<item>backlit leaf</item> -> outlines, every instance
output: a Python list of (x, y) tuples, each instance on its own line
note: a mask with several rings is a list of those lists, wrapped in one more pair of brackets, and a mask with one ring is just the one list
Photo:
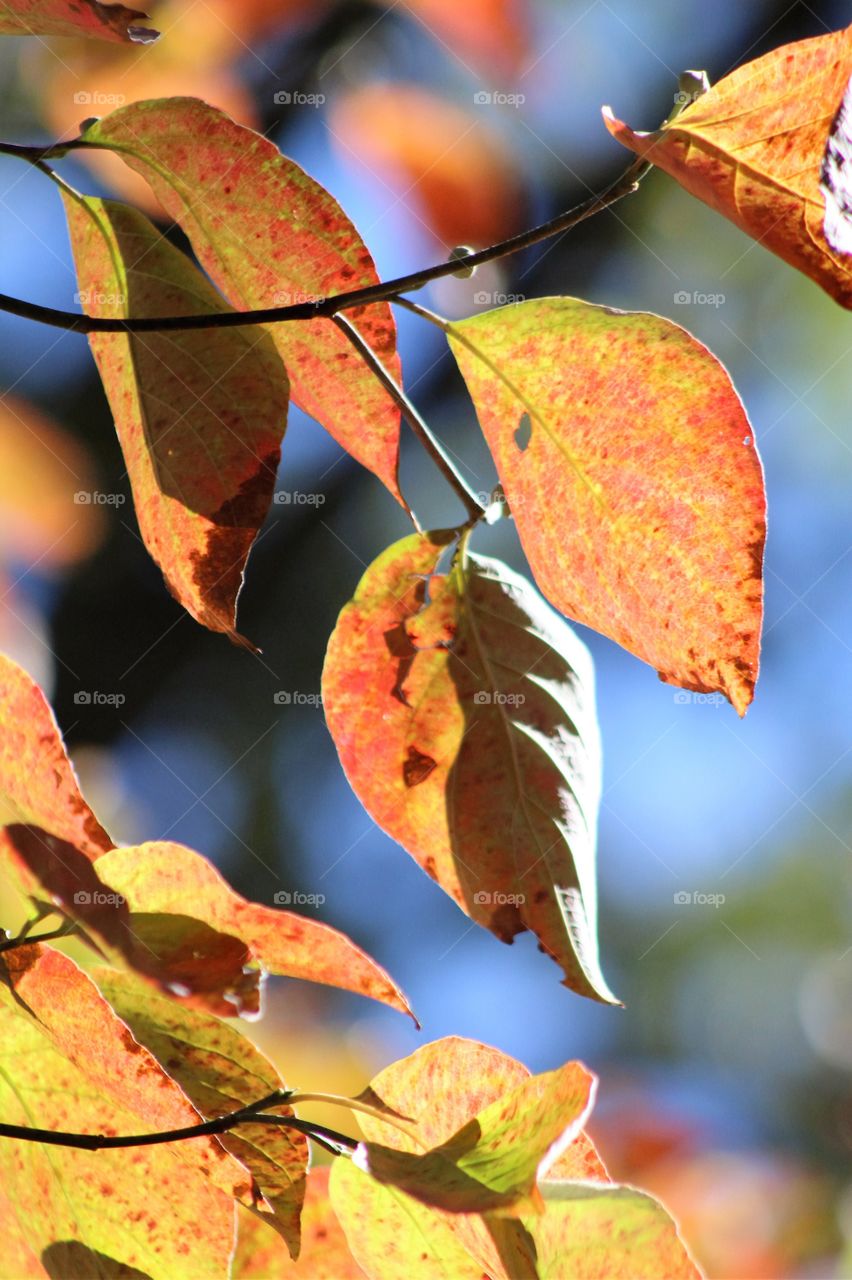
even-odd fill
[[(10, 1235), (20, 1234), (51, 1276), (72, 1280), (89, 1280), (96, 1275), (117, 1275), (120, 1264), (155, 1280), (173, 1280), (191, 1264), (193, 1276), (226, 1278), (233, 1239), (234, 1193), (250, 1200), (251, 1177), (212, 1136), (171, 1144), (94, 1152), (0, 1138), (0, 1182), (16, 1190)], [(199, 1123), (201, 1117), (147, 1049), (137, 1043), (91, 982), (70, 959), (53, 950), (30, 946), (0, 956), (0, 1039), (3, 1069), (0, 1073), (0, 1114), (4, 1123), (76, 1132), (115, 1135), (166, 1130)]]
[[(159, 996), (128, 974), (100, 968), (92, 974), (99, 989), (122, 1020), (129, 1026), (135, 1039), (149, 1050), (173, 1080), (179, 1084), (204, 1120), (218, 1118), (285, 1087), (276, 1070), (258, 1049), (235, 1028), (217, 1018)], [(293, 1257), (299, 1255), (300, 1215), (305, 1192), (308, 1153), (307, 1138), (296, 1130), (264, 1124), (244, 1124), (219, 1136), (219, 1142), (254, 1175), (257, 1196), (263, 1198), (257, 1215), (282, 1234)], [(292, 1108), (279, 1103), (268, 1109), (278, 1115), (294, 1115)]]
[(762, 563), (765, 534), (765, 500), (761, 467), (746, 413), (724, 368), (697, 340), (671, 321), (647, 313), (626, 313), (568, 298), (530, 300), (450, 324), (449, 340), (473, 399), (534, 576), (547, 598), (567, 615), (597, 629), (655, 667), (664, 681), (699, 692), (723, 692), (742, 716), (751, 701), (758, 670), (762, 605)]
[[(275, 483), (288, 407), (288, 376), (268, 334), (249, 327), (135, 334), (92, 334), (90, 341), (110, 404), (130, 477), (140, 531), (150, 553), (162, 569), (172, 593), (198, 621), (239, 641), (235, 626), (236, 604), (249, 551), (269, 508)], [(231, 310), (187, 256), (172, 246), (141, 213), (121, 204), (63, 193), (84, 310), (93, 315), (112, 317), (226, 312)]]
[[(579, 1132), (538, 1183), (540, 1212), (519, 1219), (491, 1214), (451, 1213), (426, 1206), (395, 1186), (379, 1184), (349, 1160), (336, 1160), (330, 1180), (331, 1200), (358, 1263), (372, 1280), (402, 1280), (415, 1275), (437, 1280), (575, 1280), (651, 1280), (696, 1280), (697, 1272), (677, 1236), (673, 1223), (657, 1203), (632, 1189), (612, 1186), (587, 1136)], [(368, 1143), (380, 1141), (412, 1156), (426, 1147), (450, 1143), (457, 1132), (475, 1134), (474, 1116), (500, 1107), (501, 1099), (530, 1097), (547, 1077), (531, 1077), (521, 1064), (494, 1049), (452, 1037), (432, 1044), (379, 1073), (363, 1097), (405, 1117), (416, 1137), (369, 1116), (358, 1117)], [(585, 1074), (579, 1064), (568, 1064), (565, 1080), (574, 1072)]]
[(565, 971), (567, 985), (587, 996), (613, 1001), (597, 963), (594, 852), (600, 776), (600, 751), (594, 708), (591, 660), (583, 644), (525, 580), (498, 562), (469, 555), (444, 576), (435, 572), (448, 535), (411, 536), (392, 546), (371, 565), (339, 619), (328, 649), (323, 678), (324, 712), (348, 779), (374, 820), (400, 842), (472, 918), (506, 942), (527, 928)]
[[(91, 125), (84, 135), (88, 144), (117, 151), (128, 165), (147, 179), (164, 209), (185, 230), (204, 269), (236, 309), (260, 308), (314, 300), (327, 294), (377, 283), (377, 276), (367, 248), (335, 199), (264, 138), (205, 103), (188, 97), (130, 103)], [(343, 447), (377, 475), (401, 502), (398, 485), (399, 412), (375, 377), (330, 318), (276, 325), (268, 329), (285, 363), (296, 403), (325, 426)], [(399, 382), (393, 317), (387, 302), (350, 310), (346, 315)]]
[(691, 104), (673, 122), (652, 133), (635, 132), (605, 109), (606, 128), (624, 145), (672, 175), (689, 192), (723, 214), (753, 238), (816, 281), (843, 306), (852, 307), (852, 273), (848, 256), (832, 247), (823, 231), (825, 203), (820, 187), (820, 173), (829, 131), (842, 99), (852, 69), (852, 32), (852, 28), (779, 47), (734, 71)]
[(53, 715), (38, 686), (14, 663), (0, 654), (0, 855), (25, 893), (59, 907), (113, 954), (122, 957), (143, 976), (219, 1015), (258, 1012), (264, 971), (324, 983), (383, 1001), (404, 1012), (410, 1012), (404, 997), (383, 969), (340, 932), (310, 918), (249, 902), (233, 891), (217, 870), (201, 855), (181, 845), (164, 842), (116, 849), (82, 797)]
[(238, 1211), (238, 1242), (232, 1270), (232, 1280), (287, 1280), (291, 1277), (303, 1276), (313, 1280), (363, 1280), (364, 1273), (353, 1258), (342, 1229), (331, 1206), (328, 1193), (329, 1167), (314, 1167), (308, 1176), (302, 1218), (301, 1250), (297, 1264), (289, 1258), (281, 1242), (264, 1223), (263, 1215)]
[(159, 33), (139, 24), (147, 19), (147, 14), (113, 3), (101, 3), (97, 0), (4, 0), (0, 14), (0, 35), (39, 35), (86, 36), (107, 40), (147, 44), (156, 39)]

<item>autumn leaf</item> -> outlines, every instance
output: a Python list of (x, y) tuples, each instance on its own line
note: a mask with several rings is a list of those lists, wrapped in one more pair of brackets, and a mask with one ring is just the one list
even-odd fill
[[(89, 1151), (3, 1138), (0, 1142), (0, 1182), (19, 1189), (4, 1227), (38, 1254), (47, 1274), (75, 1280), (116, 1273), (119, 1265), (134, 1269), (152, 1280), (174, 1280), (192, 1259), (192, 1275), (226, 1280), (233, 1241), (234, 1195), (250, 1201), (251, 1175), (211, 1136), (187, 1142), (113, 1150)], [(200, 1117), (180, 1088), (138, 1042), (72, 960), (51, 949), (28, 946), (0, 956), (0, 1040), (3, 1046), (3, 1070), (0, 1074), (0, 1115), (6, 1124), (83, 1133), (115, 1135), (162, 1131), (200, 1123)]]
[[(396, 1186), (379, 1184), (349, 1159), (336, 1160), (330, 1179), (331, 1200), (357, 1262), (373, 1280), (404, 1280), (414, 1274), (433, 1280), (516, 1280), (520, 1275), (535, 1280), (603, 1280), (630, 1275), (628, 1259), (633, 1259), (636, 1280), (646, 1277), (692, 1280), (698, 1275), (676, 1234), (674, 1225), (656, 1203), (629, 1188), (612, 1186), (588, 1137), (570, 1127), (573, 1140), (537, 1182), (542, 1211), (519, 1219), (491, 1214), (447, 1212), (427, 1206)], [(474, 1117), (497, 1113), (507, 1100), (542, 1099), (560, 1072), (532, 1078), (524, 1066), (495, 1049), (456, 1037), (431, 1044), (380, 1072), (364, 1096), (407, 1118), (417, 1137), (370, 1116), (359, 1117), (367, 1142), (391, 1143), (400, 1154), (451, 1145), (455, 1134), (473, 1131)], [(567, 1064), (562, 1082), (586, 1076), (579, 1064)], [(617, 1270), (606, 1269), (610, 1248)]]
[(123, 959), (148, 979), (218, 1015), (258, 1013), (264, 972), (325, 983), (380, 1000), (410, 1014), (405, 998), (383, 969), (339, 931), (300, 915), (252, 903), (233, 891), (216, 869), (201, 855), (181, 845), (160, 842), (116, 849), (84, 800), (51, 711), (40, 689), (20, 667), (0, 654), (0, 856), (25, 894), (63, 911), (115, 957)]
[[(235, 627), (237, 600), (249, 551), (268, 512), (274, 489), (288, 407), (288, 377), (269, 335), (248, 327), (134, 334), (92, 334), (90, 341), (110, 404), (129, 473), (140, 532), (176, 599), (202, 624), (244, 644)], [(141, 213), (116, 202), (63, 194), (82, 299), (88, 314), (111, 317), (223, 313), (231, 310), (188, 258), (170, 244)]]
[[(400, 200), (416, 219), (425, 220), (438, 240), (447, 246), (460, 244), (489, 245), (518, 230), (524, 203), (516, 156), (502, 134), (479, 114), (417, 85), (405, 83), (376, 82), (336, 95), (331, 107), (332, 139), (339, 147), (342, 160), (351, 164), (353, 158), (370, 173), (386, 176), (400, 194)], [(488, 191), (488, 200), (482, 200), (482, 191)]]
[(723, 692), (742, 716), (752, 699), (759, 663), (765, 507), (762, 471), (747, 416), (725, 369), (697, 340), (673, 322), (647, 313), (626, 313), (568, 298), (545, 298), (490, 311), (449, 325), (448, 338), (472, 397), (535, 578), (547, 598), (565, 614), (605, 634), (656, 668), (664, 681), (700, 692)]
[(139, 25), (140, 20), (145, 21), (148, 15), (119, 4), (101, 3), (97, 0), (4, 0), (0, 17), (0, 35), (36, 35), (87, 36), (106, 40), (147, 44), (157, 39), (159, 32)]
[(456, 1213), (483, 1213), (512, 1209), (516, 1214), (533, 1200), (537, 1179), (545, 1176), (550, 1165), (578, 1134), (591, 1108), (594, 1080), (579, 1064), (571, 1063), (562, 1068), (527, 1079), (476, 1114), (446, 1140), (425, 1152), (402, 1151), (369, 1140), (361, 1144), (353, 1157), (355, 1164), (380, 1182), (394, 1186), (433, 1207)]
[(466, 913), (506, 943), (527, 928), (565, 971), (567, 985), (587, 996), (613, 1002), (597, 960), (594, 864), (600, 764), (591, 661), (585, 647), (524, 579), (498, 562), (469, 555), (459, 558), (448, 575), (434, 573), (449, 535), (410, 536), (388, 549), (368, 570), (340, 617), (329, 645), (323, 677), (323, 700), (327, 722), (349, 781), (375, 821), (404, 846)]
[(852, 65), (852, 32), (851, 28), (779, 47), (734, 71), (691, 104), (673, 122), (652, 133), (635, 132), (604, 108), (606, 128), (625, 146), (669, 173), (688, 191), (731, 220), (746, 233), (821, 285), (841, 306), (852, 307), (852, 275), (849, 258), (829, 245), (823, 230), (825, 203), (820, 187), (820, 173), (830, 127), (844, 95)]
[[(204, 1120), (219, 1118), (285, 1087), (276, 1070), (264, 1055), (236, 1029), (219, 1019), (156, 995), (129, 974), (99, 968), (91, 974), (103, 996), (130, 1029), (138, 1043), (144, 1046), (180, 1086)], [(308, 1153), (306, 1137), (296, 1130), (265, 1124), (244, 1124), (219, 1136), (219, 1142), (254, 1176), (260, 1207), (251, 1210), (282, 1235), (293, 1258), (299, 1256), (300, 1218), (305, 1191)], [(276, 1115), (294, 1115), (291, 1107), (278, 1103), (272, 1109)]]
[(301, 1225), (301, 1249), (298, 1264), (291, 1260), (281, 1242), (265, 1224), (263, 1215), (238, 1211), (238, 1238), (231, 1280), (286, 1280), (290, 1277), (304, 1276), (314, 1280), (363, 1280), (364, 1274), (353, 1257), (329, 1200), (328, 1187), (330, 1168), (314, 1167), (308, 1176)]
[[(264, 138), (205, 103), (186, 97), (130, 103), (91, 125), (82, 137), (88, 146), (112, 149), (148, 181), (163, 207), (187, 234), (203, 268), (236, 309), (254, 309), (315, 300), (331, 293), (378, 283), (370, 254), (351, 222), (331, 195)], [(384, 389), (331, 319), (321, 318), (297, 323), (283, 323), (267, 328), (288, 370), (294, 402), (323, 425), (343, 447), (378, 476), (402, 503), (398, 485), (399, 413)], [(393, 318), (387, 302), (348, 310), (347, 316), (396, 380), (400, 379)]]

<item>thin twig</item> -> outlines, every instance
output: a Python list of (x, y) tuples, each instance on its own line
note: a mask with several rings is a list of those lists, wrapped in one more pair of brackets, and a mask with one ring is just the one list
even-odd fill
[[(452, 275), (459, 270), (459, 260), (452, 258), (418, 271), (387, 281), (301, 303), (243, 311), (206, 313), (201, 315), (134, 318), (94, 317), (45, 306), (0, 294), (0, 310), (53, 327), (87, 334), (101, 332), (127, 332), (136, 333), (203, 329), (309, 320), (334, 316), (339, 312), (371, 303), (396, 299), (399, 294), (418, 290), (432, 281)], [(652, 166), (649, 161), (636, 159), (608, 189), (550, 220), (465, 257), (464, 267), (472, 268), (525, 249), (570, 229), (631, 193)], [(51, 149), (39, 151), (38, 160), (42, 161)], [(21, 154), (20, 149), (11, 154)]]
[(357, 350), (397, 406), (413, 432), (435, 463), (464, 505), (469, 517), (479, 518), (484, 512), (482, 506), (416, 408), (390, 374), (353, 324), (344, 316), (336, 314), (331, 319)]

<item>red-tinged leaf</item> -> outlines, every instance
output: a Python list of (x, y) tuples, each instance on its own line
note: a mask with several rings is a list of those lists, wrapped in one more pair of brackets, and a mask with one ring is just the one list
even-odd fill
[[(330, 1180), (331, 1199), (356, 1260), (372, 1280), (404, 1280), (414, 1274), (432, 1280), (508, 1280), (608, 1280), (610, 1272), (599, 1265), (612, 1249), (616, 1278), (631, 1275), (625, 1261), (635, 1252), (637, 1280), (653, 1275), (654, 1248), (658, 1250), (660, 1280), (685, 1280), (696, 1275), (669, 1219), (656, 1203), (629, 1188), (612, 1187), (590, 1141), (581, 1132), (550, 1167), (547, 1178), (538, 1183), (543, 1212), (520, 1220), (503, 1216), (443, 1212), (426, 1206), (396, 1187), (378, 1184), (349, 1160), (335, 1161)], [(434, 1043), (382, 1071), (362, 1097), (408, 1119), (416, 1137), (370, 1116), (358, 1117), (368, 1141), (381, 1141), (409, 1154), (448, 1141), (460, 1129), (472, 1132), (471, 1117), (536, 1084), (524, 1067), (496, 1050), (455, 1038)], [(574, 1245), (566, 1233), (569, 1211), (583, 1245)], [(563, 1180), (568, 1173), (580, 1177), (572, 1183)], [(591, 1199), (594, 1191), (610, 1198)]]
[(375, 821), (400, 842), (472, 918), (506, 942), (527, 928), (564, 970), (568, 986), (590, 997), (614, 1002), (599, 968), (596, 937), (595, 838), (600, 778), (600, 749), (594, 712), (592, 664), (584, 645), (524, 579), (496, 561), (461, 555), (448, 575), (435, 574), (448, 535), (414, 535), (392, 546), (367, 570), (351, 603), (342, 611), (328, 649), (322, 682), (326, 719), (349, 781)]
[(816, 281), (843, 306), (852, 307), (852, 274), (848, 257), (832, 248), (823, 231), (825, 203), (820, 187), (820, 172), (829, 131), (849, 80), (852, 63), (852, 32), (852, 28), (780, 47), (734, 71), (691, 104), (669, 124), (654, 133), (635, 132), (605, 109), (606, 128), (624, 145), (672, 175), (689, 192), (723, 214), (753, 238)]
[(0, 854), (25, 894), (58, 906), (110, 952), (159, 985), (181, 992), (216, 1015), (258, 1012), (263, 971), (325, 983), (377, 999), (410, 1014), (406, 999), (384, 970), (342, 933), (309, 918), (248, 902), (232, 890), (214, 867), (201, 855), (180, 845), (161, 843), (115, 849), (82, 796), (51, 711), (37, 685), (14, 663), (0, 654), (0, 819)]
[[(288, 409), (288, 376), (269, 335), (249, 327), (136, 334), (93, 334), (90, 341), (110, 404), (130, 477), (141, 535), (177, 600), (202, 624), (245, 644), (235, 629), (237, 600), (249, 551), (270, 508)], [(82, 298), (89, 314), (108, 317), (178, 315), (232, 311), (187, 256), (172, 246), (142, 214), (119, 203), (63, 194)]]
[[(336, 292), (376, 284), (377, 278), (368, 249), (334, 198), (264, 138), (201, 101), (184, 97), (129, 104), (91, 125), (84, 135), (87, 144), (113, 149), (149, 182), (164, 209), (185, 230), (204, 269), (237, 309), (252, 309), (308, 301)], [(288, 369), (294, 401), (329, 430), (342, 447), (375, 473), (402, 503), (397, 480), (400, 412), (349, 342), (329, 318), (275, 325), (269, 330)], [(400, 375), (395, 346), (395, 326), (389, 306), (383, 303), (349, 310), (347, 316), (397, 381)]]
[(664, 681), (700, 692), (723, 692), (742, 716), (751, 701), (758, 670), (762, 605), (762, 563), (765, 534), (765, 499), (761, 466), (745, 411), (724, 368), (697, 340), (671, 321), (645, 313), (626, 313), (568, 298), (534, 300), (475, 316), (449, 326), (450, 343), (472, 396), (533, 573), (546, 596), (565, 614), (598, 630), (655, 667)]
[(159, 32), (138, 24), (148, 19), (145, 13), (112, 3), (101, 3), (97, 0), (4, 0), (0, 14), (0, 35), (34, 35), (83, 36), (112, 41), (147, 44), (156, 39)]
[(329, 1167), (312, 1168), (308, 1178), (302, 1217), (301, 1253), (297, 1264), (290, 1259), (280, 1239), (266, 1226), (262, 1214), (250, 1215), (242, 1211), (238, 1212), (238, 1239), (231, 1280), (287, 1280), (291, 1277), (303, 1276), (312, 1280), (363, 1280), (364, 1273), (355, 1261), (330, 1203), (328, 1193)]
[(594, 1080), (578, 1063), (570, 1063), (560, 1069), (527, 1079), (479, 1112), (440, 1145), (425, 1152), (397, 1149), (369, 1140), (361, 1144), (353, 1157), (356, 1164), (378, 1181), (404, 1191), (428, 1205), (455, 1213), (487, 1213), (509, 1209), (517, 1214), (533, 1200), (537, 1179), (545, 1177), (553, 1162), (578, 1134), (591, 1108)]
[(126, 901), (131, 929), (138, 939), (137, 965), (142, 967), (141, 949), (147, 946), (152, 954), (149, 971), (161, 982), (188, 989), (202, 1005), (219, 1015), (259, 1011), (261, 977), (264, 972), (326, 984), (381, 1001), (402, 1012), (412, 1013), (404, 996), (386, 972), (341, 932), (310, 918), (250, 902), (233, 891), (217, 870), (201, 855), (179, 844), (158, 842), (111, 850), (95, 862), (96, 874)]
[[(249, 1197), (252, 1179), (213, 1137), (178, 1143), (93, 1152), (6, 1138), (0, 1139), (0, 1182), (14, 1189), (15, 1235), (22, 1237), (50, 1276), (84, 1280), (130, 1268), (152, 1280), (169, 1280), (186, 1273), (190, 1258), (193, 1276), (225, 1279), (233, 1243), (234, 1193)], [(30, 946), (0, 956), (0, 1036), (3, 1046), (3, 1070), (0, 1074), (0, 1113), (4, 1123), (80, 1133), (118, 1135), (167, 1130), (201, 1122), (179, 1086), (135, 1040), (76, 964), (56, 951)]]
[[(214, 1017), (159, 996), (130, 975), (112, 970), (96, 970), (92, 976), (109, 1004), (191, 1100), (203, 1120), (215, 1119), (285, 1087), (274, 1067), (254, 1045), (234, 1027)], [(253, 1176), (258, 1207), (250, 1209), (282, 1235), (293, 1258), (299, 1256), (300, 1218), (305, 1191), (308, 1156), (307, 1137), (295, 1130), (263, 1124), (245, 1124), (220, 1136), (219, 1141)], [(279, 1103), (273, 1108), (276, 1115), (294, 1115), (292, 1108)]]
[(524, 1224), (534, 1239), (538, 1280), (646, 1280), (701, 1280), (701, 1275), (678, 1234), (675, 1222), (656, 1199), (629, 1186), (602, 1186), (573, 1182), (544, 1182), (541, 1187), (547, 1208), (543, 1215)]

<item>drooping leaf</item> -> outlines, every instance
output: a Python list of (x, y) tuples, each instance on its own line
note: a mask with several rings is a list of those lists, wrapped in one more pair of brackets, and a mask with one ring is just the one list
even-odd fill
[[(431, 1280), (548, 1280), (609, 1280), (610, 1276), (628, 1278), (631, 1258), (637, 1280), (652, 1276), (674, 1280), (694, 1280), (698, 1275), (665, 1212), (654, 1202), (629, 1188), (613, 1187), (588, 1138), (580, 1132), (538, 1183), (543, 1211), (521, 1218), (472, 1213), (451, 1213), (429, 1207), (395, 1186), (378, 1183), (349, 1160), (336, 1160), (330, 1179), (331, 1199), (355, 1258), (371, 1280), (402, 1280), (415, 1274)], [(521, 1096), (536, 1083), (523, 1066), (494, 1049), (452, 1037), (427, 1046), (380, 1073), (363, 1097), (405, 1117), (416, 1137), (369, 1116), (359, 1118), (368, 1143), (378, 1141), (410, 1154), (448, 1142), (457, 1131), (474, 1133), (473, 1117), (500, 1105), (501, 1098)], [(611, 1274), (606, 1265), (611, 1249), (614, 1262)]]
[(765, 500), (761, 467), (746, 413), (724, 368), (695, 338), (667, 319), (644, 313), (626, 313), (568, 298), (530, 300), (450, 324), (448, 338), (473, 399), (535, 578), (548, 599), (568, 616), (595, 628), (655, 667), (663, 680), (692, 690), (725, 693), (741, 716), (751, 701), (758, 670), (762, 608), (762, 562), (765, 533)]
[(106, 40), (147, 44), (156, 39), (159, 33), (138, 23), (147, 19), (147, 14), (113, 3), (101, 3), (97, 0), (4, 0), (0, 14), (0, 35), (37, 35), (86, 36)]
[[(224, 1021), (157, 995), (127, 973), (100, 969), (92, 973), (96, 984), (113, 1009), (130, 1028), (135, 1039), (149, 1050), (173, 1080), (177, 1081), (203, 1119), (214, 1119), (260, 1099), (285, 1086), (274, 1067), (246, 1037)], [(307, 1138), (298, 1131), (266, 1124), (244, 1124), (218, 1137), (221, 1144), (254, 1176), (260, 1206), (252, 1211), (282, 1235), (293, 1258), (299, 1255), (300, 1217), (305, 1191), (308, 1156)], [(280, 1103), (269, 1109), (278, 1115), (293, 1115), (292, 1108)]]
[[(93, 1152), (6, 1138), (0, 1139), (0, 1182), (16, 1190), (5, 1227), (13, 1239), (19, 1237), (38, 1255), (47, 1274), (74, 1280), (117, 1274), (123, 1265), (153, 1280), (173, 1280), (191, 1264), (193, 1276), (226, 1279), (234, 1229), (234, 1194), (250, 1200), (251, 1179), (246, 1170), (213, 1137), (162, 1145)], [(0, 1074), (0, 1114), (4, 1123), (71, 1132), (116, 1135), (161, 1131), (199, 1123), (200, 1116), (151, 1054), (137, 1043), (91, 982), (70, 959), (51, 949), (29, 946), (0, 956), (0, 1038), (4, 1068)], [(3, 1260), (8, 1258), (4, 1231)]]
[[(236, 606), (246, 560), (272, 500), (288, 408), (288, 376), (269, 335), (250, 327), (133, 334), (92, 334), (90, 341), (110, 404), (128, 469), (141, 535), (177, 600), (202, 624), (240, 642), (235, 626)], [(89, 314), (107, 317), (143, 317), (232, 311), (192, 262), (165, 239), (143, 214), (119, 203), (63, 194), (82, 300)]]
[(321, 982), (383, 1001), (404, 1012), (411, 1012), (403, 995), (382, 968), (339, 931), (297, 914), (249, 902), (233, 891), (215, 868), (200, 853), (166, 842), (116, 849), (84, 800), (51, 711), (37, 684), (11, 660), (0, 655), (0, 857), (26, 895), (59, 907), (102, 946), (150, 980), (218, 1015), (258, 1012), (264, 971)]
[(281, 1241), (264, 1222), (263, 1215), (238, 1211), (238, 1241), (232, 1269), (232, 1280), (286, 1280), (290, 1277), (308, 1277), (312, 1280), (363, 1280), (364, 1273), (355, 1261), (330, 1203), (328, 1192), (329, 1167), (315, 1167), (308, 1176), (302, 1218), (301, 1250), (298, 1263), (291, 1261)]
[[(254, 309), (315, 300), (328, 294), (378, 283), (372, 260), (358, 233), (335, 200), (292, 161), (282, 156), (269, 141), (203, 102), (188, 97), (130, 103), (91, 125), (84, 135), (87, 144), (114, 150), (148, 181), (164, 209), (185, 230), (204, 269), (236, 309)], [(288, 369), (294, 401), (327, 428), (343, 448), (374, 472), (401, 502), (397, 480), (400, 413), (356, 351), (329, 318), (276, 325), (269, 331)], [(346, 314), (395, 379), (400, 381), (394, 322), (388, 303), (352, 309)]]
[(734, 71), (691, 104), (671, 123), (652, 133), (635, 132), (605, 109), (604, 117), (608, 130), (624, 145), (669, 173), (689, 192), (723, 214), (753, 238), (817, 282), (844, 307), (852, 307), (852, 273), (848, 257), (831, 246), (823, 231), (825, 203), (820, 187), (820, 174), (827, 138), (849, 79), (852, 62), (852, 32), (851, 28), (779, 47)]
[(567, 985), (585, 995), (614, 1002), (597, 963), (594, 851), (600, 776), (600, 749), (594, 710), (591, 660), (584, 646), (523, 578), (497, 562), (469, 555), (444, 576), (435, 574), (447, 534), (408, 537), (387, 550), (366, 572), (352, 601), (342, 611), (328, 649), (323, 678), (323, 700), (327, 722), (349, 781), (375, 821), (400, 842), (472, 918), (506, 942), (527, 928), (565, 971)]

